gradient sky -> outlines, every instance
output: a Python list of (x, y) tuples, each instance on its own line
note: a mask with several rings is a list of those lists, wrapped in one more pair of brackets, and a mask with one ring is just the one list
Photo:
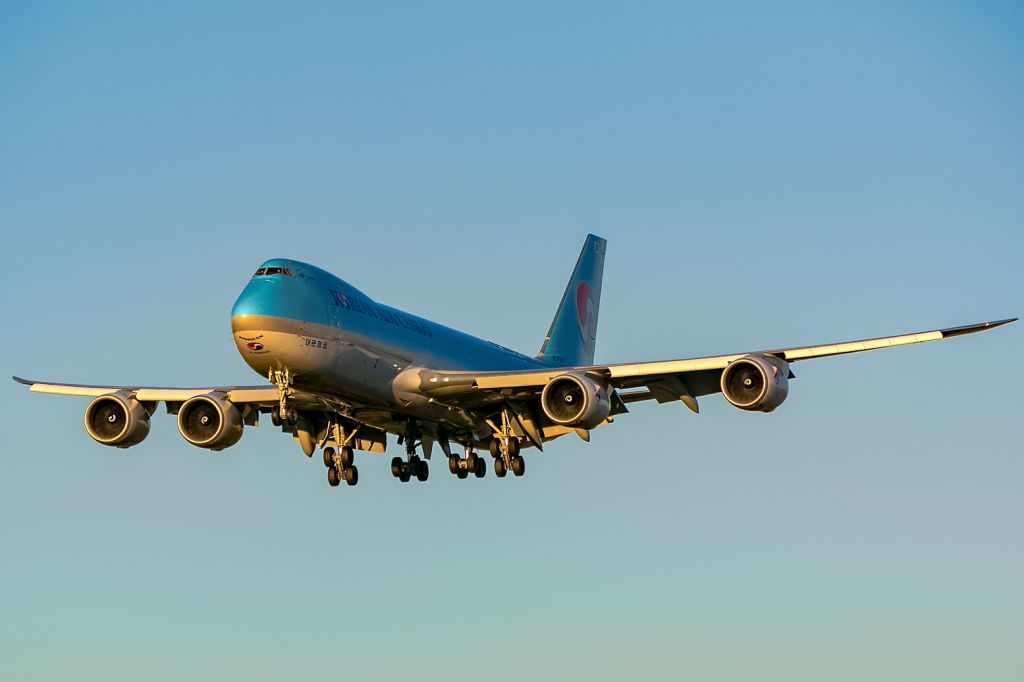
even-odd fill
[[(915, 331), (1024, 314), (1024, 8), (1018, 3), (711, 3), (448, 4), (11, 2), (0, 5), (0, 223), (5, 251), (3, 364), (7, 374), (76, 382), (199, 385), (257, 382), (230, 342), (229, 306), (260, 262), (275, 255), (315, 262), (380, 300), (526, 352), (536, 352), (586, 232), (609, 238), (598, 348), (599, 361), (661, 359)], [(584, 443), (568, 437), (531, 456), (526, 478), (458, 481), (436, 459), (429, 483), (401, 485), (387, 471), (389, 456), (362, 455), (358, 488), (329, 489), (322, 467), (266, 421), (230, 450), (215, 454), (185, 444), (168, 415), (157, 415), (149, 440), (128, 452), (99, 446), (81, 428), (85, 399), (33, 395), (9, 381), (0, 394), (0, 677), (6, 680), (299, 678), (416, 679), (1017, 681), (1024, 677), (1024, 448), (1021, 444), (1022, 328), (1018, 326), (940, 343), (799, 364), (788, 402), (772, 415), (742, 413), (709, 395), (697, 417), (680, 405), (640, 405)]]

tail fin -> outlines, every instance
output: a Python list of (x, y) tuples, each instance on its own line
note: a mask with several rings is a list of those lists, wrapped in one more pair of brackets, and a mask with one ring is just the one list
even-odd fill
[(578, 260), (537, 358), (546, 364), (576, 366), (593, 364), (594, 356), (605, 252), (607, 241), (590, 233), (586, 239)]

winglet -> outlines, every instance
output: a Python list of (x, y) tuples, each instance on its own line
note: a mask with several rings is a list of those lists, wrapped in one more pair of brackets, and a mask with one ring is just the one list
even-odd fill
[(938, 330), (943, 338), (947, 338), (984, 331), (1017, 321), (1018, 317), (1006, 319), (944, 329)]
[(30, 386), (37, 382), (29, 380), (16, 376), (12, 376), (12, 379), (16, 382), (23, 385), (28, 385)]

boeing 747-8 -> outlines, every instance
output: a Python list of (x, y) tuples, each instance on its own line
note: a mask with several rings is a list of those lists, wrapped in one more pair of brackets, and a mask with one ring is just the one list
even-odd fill
[(1012, 319), (865, 340), (653, 362), (595, 364), (594, 357), (606, 240), (589, 234), (538, 354), (530, 357), (377, 302), (347, 282), (315, 266), (293, 260), (273, 259), (261, 264), (235, 302), (230, 319), (235, 344), (244, 361), (267, 382), (261, 385), (188, 388), (60, 384), (14, 378), (35, 392), (93, 397), (84, 413), (85, 431), (100, 444), (124, 448), (140, 444), (150, 432), (150, 419), (161, 402), (177, 419), (178, 432), (192, 445), (217, 451), (237, 444), (246, 428), (257, 426), (261, 414), (295, 439), (308, 457), (320, 448), (330, 485), (358, 483), (355, 451), (385, 452), (388, 434), (395, 434), (406, 455), (391, 459), (391, 474), (403, 482), (427, 479), (434, 444), (443, 451), (452, 475), (484, 477), (487, 467), (477, 449), (490, 452), (496, 476), (524, 475), (523, 451), (572, 432), (589, 441), (590, 431), (629, 411), (627, 406), (638, 401), (679, 402), (697, 413), (698, 398), (720, 392), (730, 404), (744, 411), (772, 412), (786, 400), (794, 362), (836, 355), (949, 338), (994, 328)]

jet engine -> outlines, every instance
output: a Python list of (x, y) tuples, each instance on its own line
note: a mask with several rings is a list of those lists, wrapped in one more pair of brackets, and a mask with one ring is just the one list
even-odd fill
[(606, 386), (585, 374), (567, 373), (551, 379), (543, 389), (541, 397), (541, 406), (546, 416), (556, 424), (586, 429), (592, 429), (604, 421), (610, 413), (611, 403)]
[(759, 355), (748, 355), (735, 360), (726, 367), (721, 376), (721, 389), (727, 401), (734, 406), (749, 411), (771, 412), (783, 403), (788, 394), (788, 380), (789, 368), (788, 363), (775, 357)]
[(120, 391), (99, 396), (90, 402), (84, 413), (84, 420), (86, 431), (93, 439), (102, 444), (122, 448), (130, 447), (143, 441), (149, 433), (150, 427), (149, 413), (140, 401), (126, 391)]
[(214, 450), (221, 450), (236, 444), (243, 434), (243, 421), (241, 411), (222, 394), (211, 393), (193, 397), (181, 405), (178, 412), (178, 429), (182, 436), (193, 445)]

